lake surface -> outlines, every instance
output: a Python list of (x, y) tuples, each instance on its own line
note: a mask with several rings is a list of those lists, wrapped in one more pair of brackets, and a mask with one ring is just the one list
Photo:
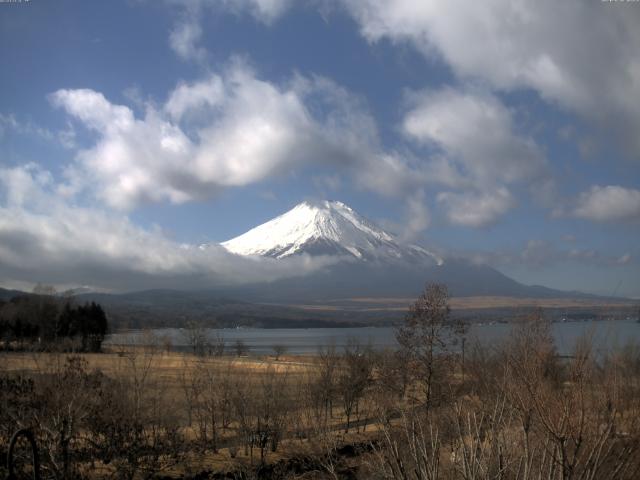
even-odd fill
[[(332, 345), (340, 348), (344, 346), (352, 339), (377, 349), (392, 348), (396, 346), (395, 331), (393, 327), (361, 327), (357, 328), (265, 329), (240, 328), (236, 329), (206, 329), (208, 337), (213, 343), (217, 336), (224, 338), (228, 349), (238, 340), (242, 340), (252, 353), (259, 354), (273, 353), (273, 345), (284, 345), (290, 354), (316, 354), (319, 349)], [(630, 343), (640, 344), (640, 323), (635, 319), (603, 321), (603, 320), (558, 322), (551, 325), (557, 349), (561, 355), (567, 355), (571, 353), (578, 339), (587, 334), (592, 336), (596, 349), (602, 351), (624, 346)], [(503, 323), (471, 325), (467, 334), (467, 343), (478, 341), (485, 345), (497, 344), (508, 335), (514, 325)], [(104, 343), (114, 345), (140, 345), (148, 342), (148, 335), (142, 331), (132, 331), (125, 333), (117, 333), (108, 336)], [(168, 337), (174, 347), (183, 348), (188, 346), (186, 331), (182, 329), (169, 328), (152, 330), (156, 338)]]

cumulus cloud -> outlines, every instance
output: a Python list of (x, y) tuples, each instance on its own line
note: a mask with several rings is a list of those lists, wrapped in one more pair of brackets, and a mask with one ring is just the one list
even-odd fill
[(47, 205), (49, 199), (44, 193), (44, 189), (48, 188), (53, 182), (53, 178), (49, 172), (41, 169), (34, 163), (30, 163), (23, 166), (14, 168), (4, 168), (0, 170), (2, 176), (0, 178), (5, 187), (5, 202), (8, 207), (21, 208), (28, 203), (37, 206), (42, 206)]
[(170, 33), (169, 43), (173, 51), (182, 59), (188, 61), (194, 61), (202, 64), (206, 63), (207, 50), (200, 44), (203, 36), (203, 18), (207, 12), (217, 13), (223, 11), (238, 15), (248, 13), (260, 22), (268, 25), (273, 23), (278, 18), (293, 4), (293, 0), (166, 0), (169, 4), (176, 5), (182, 8), (180, 20), (174, 25)]
[(424, 190), (419, 190), (408, 198), (406, 208), (406, 220), (404, 229), (400, 239), (406, 242), (413, 241), (417, 238), (418, 234), (422, 232), (428, 228), (431, 222), (431, 216), (430, 211), (426, 203), (426, 196)]
[(22, 128), (20, 124), (15, 117), (15, 115), (0, 114), (0, 137), (4, 136), (4, 135), (7, 130), (18, 130)]
[(108, 204), (117, 208), (128, 208), (142, 201), (157, 201), (167, 198), (174, 202), (183, 202), (192, 197), (168, 179), (179, 175), (180, 162), (192, 152), (191, 140), (176, 126), (163, 120), (151, 107), (143, 121), (136, 119), (132, 110), (125, 106), (111, 104), (101, 93), (86, 89), (76, 90), (60, 90), (51, 95), (52, 103), (63, 108), (87, 127), (98, 134), (97, 145), (78, 154), (75, 176), (79, 183), (97, 183), (98, 196)]
[(258, 20), (266, 24), (270, 24), (282, 15), (288, 8), (294, 4), (293, 0), (200, 0), (204, 5), (214, 9), (223, 8), (237, 14), (248, 12)]
[(322, 193), (324, 198), (331, 196), (326, 194), (328, 193), (333, 194), (342, 188), (342, 180), (339, 174), (334, 174), (332, 175), (328, 174), (326, 175), (318, 175), (313, 177), (313, 183), (316, 188)]
[(445, 88), (437, 90), (412, 93), (408, 99), (409, 110), (404, 117), (402, 125), (403, 131), (410, 140), (438, 152), (429, 162), (429, 182), (457, 190), (440, 192), (437, 196), (438, 204), (442, 206), (450, 223), (468, 227), (483, 227), (495, 223), (517, 203), (508, 188), (510, 184), (523, 183), (529, 184), (548, 182), (547, 164), (544, 156), (533, 139), (517, 134), (513, 114), (493, 94), (472, 90)]
[(607, 186), (600, 186), (596, 185), (591, 187), (588, 191), (582, 193), (577, 197), (576, 205), (570, 213), (574, 216), (598, 222), (621, 221), (631, 221), (640, 219), (640, 190), (611, 185)]
[(445, 209), (446, 215), (449, 221), (453, 224), (471, 227), (485, 227), (494, 224), (501, 217), (509, 211), (515, 204), (515, 200), (509, 191), (505, 187), (500, 187), (495, 190), (479, 193), (471, 191), (459, 193), (451, 192), (442, 192), (437, 195), (437, 200)]
[(205, 287), (249, 282), (270, 281), (280, 278), (302, 275), (323, 268), (337, 259), (303, 257), (287, 259), (283, 262), (270, 259), (241, 257), (230, 253), (216, 244), (201, 246), (178, 244), (165, 237), (159, 229), (145, 230), (135, 225), (126, 217), (94, 208), (82, 207), (69, 202), (58, 194), (50, 173), (34, 165), (0, 169), (0, 269), (5, 283), (37, 280), (57, 284), (85, 284), (108, 289), (121, 290), (156, 287)]
[(445, 88), (441, 90), (415, 93), (410, 96), (410, 109), (403, 120), (403, 129), (407, 136), (421, 143), (436, 146), (442, 150), (449, 165), (451, 184), (464, 184), (466, 178), (471, 185), (489, 187), (501, 182), (511, 183), (516, 181), (534, 179), (543, 173), (545, 165), (544, 156), (532, 139), (519, 135), (515, 131), (512, 113), (492, 94)]
[[(360, 99), (329, 80), (319, 77), (294, 76), (286, 83), (279, 85), (260, 79), (245, 62), (236, 60), (225, 70), (190, 83), (180, 82), (160, 107), (147, 104), (143, 118), (137, 118), (130, 107), (111, 103), (100, 93), (89, 89), (59, 90), (50, 96), (50, 101), (98, 135), (95, 144), (79, 152), (74, 166), (67, 172), (74, 184), (65, 186), (69, 191), (78, 190), (83, 184), (92, 186), (101, 200), (112, 207), (127, 210), (142, 203), (167, 201), (179, 203), (214, 195), (223, 188), (244, 186), (312, 164), (327, 166), (351, 173), (357, 186), (388, 196), (401, 196), (407, 198), (407, 214), (413, 224), (405, 227), (415, 234), (429, 225), (424, 189), (428, 185), (462, 191), (441, 192), (437, 200), (445, 207), (451, 223), (478, 228), (494, 223), (516, 203), (507, 186), (519, 182), (532, 182), (546, 178), (546, 160), (533, 141), (516, 133), (511, 112), (489, 94), (449, 89), (411, 94), (403, 124), (404, 133), (416, 144), (429, 146), (437, 152), (425, 159), (413, 154), (386, 150), (381, 146), (375, 122)], [(418, 196), (422, 211), (416, 216)]]
[(217, 12), (221, 11), (228, 12), (238, 15), (249, 14), (262, 23), (269, 24), (276, 20), (294, 4), (294, 0), (165, 0), (168, 4), (181, 7), (189, 12), (193, 15), (201, 12), (207, 9), (213, 12)]
[[(617, 55), (605, 55), (619, 78), (615, 84), (606, 69), (595, 66), (590, 51), (608, 51), (624, 38), (633, 41), (638, 37), (630, 29), (631, 23), (623, 16), (602, 10), (602, 5), (584, 5), (576, 1), (565, 2), (561, 7), (545, 0), (535, 4), (497, 0), (469, 7), (458, 2), (426, 2), (362, 0), (336, 0), (325, 2), (308, 2), (313, 5), (341, 4), (355, 19), (363, 35), (371, 41), (389, 39), (394, 42), (409, 42), (426, 55), (439, 57), (450, 65), (463, 84), (476, 86), (415, 92), (409, 95), (407, 112), (402, 123), (402, 130), (413, 142), (435, 148), (439, 154), (416, 160), (409, 155), (377, 149), (369, 152), (377, 169), (364, 169), (355, 181), (382, 194), (392, 194), (410, 186), (414, 191), (430, 184), (467, 192), (445, 192), (440, 203), (449, 205), (448, 218), (458, 225), (481, 226), (494, 222), (516, 204), (505, 196), (513, 182), (526, 183), (537, 204), (548, 207), (556, 201), (555, 188), (543, 153), (532, 138), (519, 133), (512, 111), (505, 106), (495, 92), (529, 88), (538, 91), (544, 99), (608, 124), (614, 119), (637, 117), (640, 127), (640, 111), (631, 102), (621, 101), (623, 91), (631, 99), (638, 90), (637, 81), (628, 82), (634, 64), (618, 60)], [(293, 5), (287, 1), (231, 0), (221, 2), (203, 1), (195, 2), (200, 12), (212, 6), (238, 14), (248, 13), (269, 25)], [(453, 208), (472, 196), (483, 199), (485, 207), (482, 214), (461, 217), (453, 214)], [(623, 48), (621, 53), (628, 59), (637, 58), (636, 49)], [(585, 41), (576, 32), (591, 32)], [(580, 27), (567, 31), (566, 23)], [(216, 98), (215, 91), (207, 98)]]
[(428, 57), (442, 58), (460, 78), (478, 80), (497, 90), (533, 89), (548, 101), (589, 118), (622, 138), (636, 157), (640, 158), (640, 140), (637, 135), (640, 125), (640, 104), (628, 100), (640, 97), (640, 12), (634, 5), (612, 5), (605, 2), (586, 2), (579, 0), (568, 0), (560, 3), (551, 0), (529, 1), (492, 0), (470, 4), (466, 0), (436, 1), (340, 0), (348, 12), (356, 19), (364, 36), (371, 41), (386, 39), (396, 42), (408, 42)]
[(51, 131), (36, 124), (28, 120), (20, 120), (13, 114), (5, 114), (0, 112), (0, 139), (2, 139), (10, 133), (33, 137), (38, 137), (44, 140), (52, 140), (56, 137)]
[[(449, 65), (458, 78), (482, 83), (495, 90), (506, 91), (531, 88), (547, 101), (589, 119), (621, 141), (636, 158), (640, 158), (640, 139), (636, 133), (640, 128), (640, 104), (629, 100), (640, 97), (640, 11), (634, 4), (566, 0), (560, 4), (553, 0), (528, 1), (524, 0), (489, 0), (470, 4), (465, 0), (440, 1), (436, 0), (327, 0), (323, 2), (309, 1), (313, 5), (339, 5), (355, 19), (363, 36), (371, 42), (387, 39), (395, 43), (408, 43), (428, 57), (441, 59)], [(258, 0), (227, 0), (224, 4), (233, 11), (245, 10), (264, 22), (273, 22), (291, 2), (268, 2), (260, 8)]]
[(414, 182), (411, 167), (401, 158), (382, 151), (374, 122), (362, 102), (326, 78), (294, 76), (287, 84), (279, 85), (262, 80), (244, 62), (236, 61), (223, 72), (192, 83), (179, 83), (161, 109), (148, 104), (143, 118), (137, 118), (129, 107), (112, 103), (100, 93), (89, 89), (59, 90), (50, 96), (52, 102), (98, 135), (96, 144), (77, 153), (76, 177), (82, 176), (87, 184), (95, 184), (99, 198), (114, 208), (129, 209), (141, 203), (167, 201), (178, 203), (213, 195), (222, 188), (247, 185), (292, 169), (315, 163), (352, 170), (363, 187), (389, 194), (400, 191), (410, 182)]
[(202, 35), (202, 28), (197, 17), (189, 17), (176, 24), (170, 32), (169, 43), (171, 47), (178, 56), (184, 60), (194, 60), (198, 62), (203, 62), (206, 58), (207, 53), (205, 49), (199, 45)]
[[(393, 174), (390, 182), (381, 181), (379, 177), (365, 171), (360, 180), (382, 192), (391, 183), (393, 192), (406, 185), (434, 183), (457, 189), (474, 188), (487, 198), (495, 188), (508, 188), (511, 182), (537, 180), (530, 190), (539, 204), (548, 207), (557, 202), (552, 179), (540, 179), (546, 168), (542, 153), (532, 139), (516, 133), (512, 114), (494, 93), (531, 89), (537, 92), (543, 100), (586, 118), (618, 140), (636, 157), (640, 159), (640, 104), (628, 100), (640, 97), (640, 21), (640, 11), (634, 6), (572, 0), (559, 3), (549, 0), (536, 2), (496, 0), (469, 5), (465, 0), (437, 1), (326, 0), (306, 2), (315, 7), (338, 6), (354, 18), (363, 36), (373, 43), (385, 39), (395, 43), (408, 43), (428, 57), (443, 60), (462, 84), (480, 85), (480, 91), (446, 89), (415, 94), (410, 102), (412, 106), (403, 123), (404, 134), (416, 141), (436, 146), (444, 151), (443, 156), (430, 158), (427, 164), (410, 167), (405, 158), (392, 152), (378, 153), (378, 166)], [(232, 0), (218, 1), (195, 1), (199, 8), (211, 6), (238, 14), (249, 13), (262, 23), (271, 24), (294, 4), (289, 1)], [(585, 157), (597, 147), (593, 138), (574, 139)]]
[(202, 112), (220, 105), (224, 100), (225, 90), (225, 86), (221, 78), (217, 75), (212, 75), (203, 80), (191, 83), (181, 82), (171, 93), (163, 109), (168, 113), (172, 120), (177, 121), (181, 120), (185, 114)]

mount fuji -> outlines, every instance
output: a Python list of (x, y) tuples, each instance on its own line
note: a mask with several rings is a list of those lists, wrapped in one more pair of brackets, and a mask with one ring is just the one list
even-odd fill
[(443, 263), (442, 259), (425, 249), (416, 245), (402, 245), (391, 235), (360, 215), (342, 202), (335, 201), (307, 202), (299, 204), (286, 213), (252, 229), (242, 235), (222, 243), (225, 248), (233, 253), (241, 255), (255, 255), (282, 258), (294, 255), (307, 254), (314, 256), (321, 255), (343, 256), (349, 259), (363, 261), (396, 262), (400, 261), (419, 262), (428, 265), (439, 265)]
[[(404, 243), (341, 202), (302, 202), (289, 211), (237, 237), (222, 243), (222, 247), (236, 255), (273, 265), (281, 263), (289, 269), (312, 263), (321, 266), (310, 270), (302, 267), (291, 276), (268, 282), (222, 284), (200, 290), (150, 290), (117, 294), (84, 293), (78, 296), (84, 301), (96, 301), (108, 307), (111, 316), (123, 325), (131, 327), (183, 325), (185, 318), (228, 328), (241, 325), (290, 328), (294, 327), (341, 326), (392, 321), (401, 318), (409, 304), (430, 281), (446, 284), (452, 297), (519, 297), (523, 301), (549, 299), (552, 306), (557, 299), (601, 299), (576, 292), (563, 292), (544, 287), (523, 285), (489, 266), (477, 264), (465, 259), (443, 258), (423, 247)], [(513, 311), (508, 307), (487, 309), (481, 305), (493, 299), (469, 299), (462, 315), (481, 316), (500, 315), (504, 318), (512, 318)], [(15, 292), (0, 290), (0, 298), (15, 296)], [(199, 245), (200, 249), (221, 247), (210, 243)], [(561, 315), (567, 315), (567, 310), (562, 308)]]
[(335, 257), (336, 261), (324, 269), (307, 275), (250, 286), (251, 298), (270, 301), (315, 300), (376, 296), (416, 296), (428, 281), (445, 283), (453, 296), (502, 296), (547, 298), (552, 297), (583, 296), (578, 293), (563, 292), (540, 286), (527, 286), (516, 281), (487, 265), (480, 265), (465, 259), (445, 259), (421, 246), (403, 243), (394, 236), (360, 215), (344, 203), (336, 201), (306, 202), (299, 204), (287, 212), (221, 244), (230, 252), (244, 256), (270, 257), (278, 259), (299, 255)]

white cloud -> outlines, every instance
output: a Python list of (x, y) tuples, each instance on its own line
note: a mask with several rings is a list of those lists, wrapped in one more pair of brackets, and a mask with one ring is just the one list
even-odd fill
[(294, 4), (293, 0), (202, 0), (204, 4), (212, 8), (225, 8), (230, 11), (239, 14), (247, 11), (258, 20), (266, 24), (270, 24), (282, 15), (288, 8)]
[(101, 200), (115, 208), (130, 209), (141, 203), (167, 201), (178, 203), (213, 195), (222, 188), (243, 186), (311, 164), (333, 167), (353, 174), (357, 186), (385, 195), (406, 197), (411, 224), (406, 227), (413, 233), (428, 226), (429, 213), (421, 192), (422, 211), (416, 216), (416, 193), (428, 185), (442, 185), (454, 189), (466, 189), (466, 193), (444, 192), (438, 196), (439, 204), (446, 206), (448, 219), (456, 225), (479, 227), (494, 223), (516, 203), (507, 187), (510, 183), (536, 180), (545, 177), (546, 162), (534, 142), (515, 133), (511, 113), (491, 95), (447, 89), (413, 94), (403, 125), (407, 135), (419, 143), (435, 146), (441, 151), (426, 161), (411, 155), (382, 150), (375, 123), (360, 100), (332, 82), (323, 78), (295, 76), (286, 84), (278, 85), (259, 79), (245, 63), (236, 60), (226, 71), (191, 83), (180, 82), (160, 109), (148, 104), (143, 118), (137, 118), (129, 107), (112, 104), (101, 93), (90, 90), (60, 90), (51, 95), (51, 101), (98, 134), (96, 144), (78, 153), (76, 165), (67, 172), (71, 182), (63, 188), (72, 193), (89, 185)]
[(196, 17), (189, 17), (176, 24), (170, 33), (169, 42), (170, 46), (178, 56), (184, 60), (193, 60), (198, 62), (202, 62), (206, 59), (207, 51), (203, 47), (198, 45), (201, 39), (203, 33), (199, 21)]
[(426, 203), (426, 198), (424, 190), (419, 190), (408, 198), (406, 208), (406, 220), (404, 230), (400, 240), (407, 241), (414, 241), (419, 234), (428, 228), (431, 222), (431, 216), (430, 211)]
[(640, 190), (626, 188), (612, 185), (606, 186), (596, 186), (591, 187), (589, 190), (580, 194), (577, 199), (575, 208), (571, 211), (571, 215), (597, 222), (620, 221), (630, 221), (640, 219)]
[(294, 4), (294, 0), (167, 0), (171, 3), (186, 6), (190, 11), (208, 9), (212, 12), (226, 11), (238, 15), (249, 13), (257, 20), (266, 24), (271, 24), (289, 9)]
[(130, 209), (142, 203), (167, 201), (180, 203), (213, 195), (224, 188), (244, 186), (312, 164), (337, 168), (353, 174), (359, 186), (388, 195), (404, 195), (408, 187), (417, 186), (425, 174), (420, 172), (421, 165), (412, 165), (395, 153), (384, 152), (381, 148), (375, 123), (360, 100), (331, 81), (318, 77), (295, 76), (287, 83), (279, 85), (262, 80), (243, 62), (236, 60), (223, 72), (192, 83), (181, 82), (170, 94), (166, 103), (159, 109), (148, 103), (143, 118), (137, 118), (128, 106), (111, 104), (101, 93), (91, 90), (60, 90), (50, 95), (51, 101), (97, 134), (95, 144), (77, 154), (75, 166), (66, 173), (74, 182), (66, 190), (75, 192), (83, 184), (97, 193), (98, 198), (114, 208)]
[(223, 11), (238, 15), (249, 13), (257, 20), (267, 25), (271, 24), (278, 18), (293, 4), (293, 0), (166, 0), (170, 4), (177, 5), (183, 9), (180, 20), (173, 26), (169, 38), (169, 43), (173, 51), (184, 60), (205, 64), (208, 52), (200, 43), (204, 34), (202, 25), (205, 12), (217, 13)]
[[(626, 63), (612, 60), (621, 76), (616, 95), (603, 91), (603, 86), (614, 86), (602, 69), (594, 68), (592, 55), (585, 55), (585, 45), (595, 51), (604, 51), (602, 43), (612, 47), (623, 37), (637, 38), (629, 29), (630, 23), (619, 15), (601, 11), (603, 6), (584, 6), (572, 0), (560, 6), (545, 0), (535, 4), (519, 1), (491, 0), (487, 3), (470, 6), (457, 0), (449, 2), (423, 1), (336, 0), (333, 4), (342, 4), (360, 26), (362, 34), (371, 41), (389, 39), (395, 42), (409, 42), (427, 56), (438, 56), (451, 66), (463, 84), (475, 86), (417, 92), (408, 96), (409, 108), (402, 125), (405, 135), (417, 143), (438, 149), (439, 153), (416, 161), (413, 155), (373, 148), (369, 154), (373, 161), (360, 164), (366, 166), (375, 165), (375, 169), (363, 168), (355, 180), (362, 186), (387, 195), (437, 185), (467, 193), (445, 192), (440, 203), (449, 205), (448, 215), (453, 224), (483, 226), (496, 221), (515, 203), (504, 195), (512, 183), (525, 183), (537, 204), (548, 207), (556, 202), (555, 186), (543, 153), (533, 139), (518, 132), (514, 115), (493, 92), (529, 88), (538, 91), (544, 99), (595, 119), (610, 123), (610, 116), (637, 115), (640, 127), (640, 110), (619, 99), (620, 92), (636, 93), (636, 82), (624, 82), (630, 72)], [(199, 13), (212, 6), (238, 14), (249, 13), (262, 22), (270, 24), (294, 4), (288, 1), (231, 0), (220, 2), (195, 2)], [(483, 199), (481, 215), (454, 216), (455, 205), (462, 205), (471, 197)], [(581, 35), (566, 31), (565, 23), (582, 27), (596, 27), (602, 19), (606, 26), (591, 31), (584, 46)], [(624, 48), (623, 55), (636, 55), (635, 50)], [(307, 2), (314, 6), (327, 6), (328, 2)], [(616, 26), (624, 27), (619, 35), (611, 28)], [(598, 77), (602, 82), (591, 82), (589, 75)], [(361, 135), (357, 141), (360, 151), (363, 143)], [(173, 113), (174, 120), (181, 114)]]
[(0, 179), (5, 185), (5, 201), (7, 206), (20, 208), (27, 203), (34, 205), (46, 205), (49, 201), (43, 194), (43, 190), (52, 184), (53, 179), (50, 173), (41, 169), (36, 164), (30, 163), (23, 166), (14, 168), (4, 168), (0, 169), (1, 176)]
[(423, 186), (428, 180), (428, 166), (420, 163), (409, 163), (406, 159), (395, 152), (371, 152), (369, 156), (365, 158), (356, 165), (357, 169), (355, 181), (358, 186), (386, 196), (401, 196), (406, 197), (410, 193)]
[(111, 104), (102, 94), (89, 89), (80, 89), (70, 90), (62, 89), (49, 96), (51, 101), (56, 106), (65, 108), (68, 113), (74, 116), (84, 123), (87, 127), (100, 132), (107, 131), (107, 133), (125, 131), (131, 128), (134, 124), (134, 116), (132, 111), (128, 107)]
[[(566, 0), (560, 3), (554, 0), (490, 0), (470, 3), (466, 0), (328, 0), (306, 2), (312, 5), (341, 5), (356, 21), (363, 36), (372, 42), (387, 39), (396, 43), (409, 43), (429, 58), (440, 58), (449, 65), (458, 78), (482, 83), (495, 90), (508, 91), (533, 88), (545, 100), (587, 118), (625, 144), (631, 154), (640, 159), (640, 103), (629, 100), (640, 97), (640, 9), (631, 3)], [(224, 3), (228, 10), (249, 12), (262, 22), (270, 23), (280, 16), (291, 2), (263, 2), (247, 0), (229, 0)]]
[(411, 138), (421, 143), (436, 146), (444, 152), (445, 157), (439, 160), (448, 162), (450, 179), (456, 178), (453, 172), (457, 172), (457, 183), (462, 183), (465, 176), (473, 185), (490, 187), (501, 182), (509, 183), (524, 180), (531, 180), (542, 175), (545, 167), (544, 157), (533, 140), (515, 133), (513, 115), (495, 96), (489, 94), (445, 88), (441, 90), (416, 93), (410, 96), (411, 109), (404, 118), (403, 125), (404, 132)]
[(304, 256), (283, 262), (270, 259), (251, 259), (237, 256), (214, 244), (201, 248), (190, 245), (180, 245), (166, 238), (159, 229), (145, 230), (135, 225), (126, 217), (97, 209), (77, 206), (58, 194), (50, 173), (33, 165), (0, 169), (0, 215), (0, 269), (3, 273), (3, 282), (32, 282), (36, 280), (54, 284), (88, 284), (107, 289), (124, 290), (157, 286), (191, 288), (275, 280), (279, 278), (303, 275), (331, 264), (336, 258), (312, 258)]
[(95, 146), (78, 154), (78, 170), (75, 174), (76, 179), (81, 178), (85, 185), (97, 184), (98, 196), (111, 206), (118, 208), (128, 208), (141, 201), (157, 201), (167, 198), (175, 203), (189, 200), (190, 195), (168, 180), (180, 173), (182, 163), (192, 152), (191, 141), (178, 127), (162, 119), (153, 109), (149, 109), (144, 120), (136, 120), (133, 113), (128, 107), (110, 104), (101, 93), (86, 89), (80, 90), (60, 90), (51, 95), (51, 100), (98, 134), (98, 140)]
[(6, 114), (0, 113), (0, 139), (2, 139), (9, 133), (15, 133), (21, 135), (33, 137), (37, 137), (44, 140), (53, 140), (55, 137), (51, 131), (36, 124), (29, 120), (20, 120), (13, 114)]
[(495, 223), (517, 203), (508, 189), (509, 184), (524, 183), (528, 185), (541, 184), (549, 180), (545, 157), (533, 140), (518, 134), (515, 129), (513, 115), (496, 97), (485, 92), (445, 88), (440, 90), (414, 93), (409, 96), (409, 110), (404, 117), (402, 126), (406, 136), (415, 142), (439, 151), (428, 163), (429, 175), (427, 182), (457, 190), (442, 192), (437, 195), (437, 201), (443, 207), (450, 223), (468, 227), (483, 227)]
[(14, 115), (10, 114), (9, 115), (0, 113), (0, 138), (4, 136), (5, 132), (9, 130), (19, 130), (21, 127)]
[(70, 150), (77, 148), (76, 137), (76, 132), (72, 124), (68, 123), (65, 129), (62, 129), (57, 132), (57, 136), (58, 140), (63, 147)]
[(576, 0), (557, 1), (491, 0), (481, 2), (425, 0), (339, 0), (357, 21), (364, 36), (372, 42), (385, 38), (395, 42), (409, 42), (426, 56), (442, 58), (460, 78), (480, 81), (497, 90), (530, 88), (540, 93), (543, 98), (595, 121), (615, 134), (619, 134), (636, 157), (640, 157), (640, 140), (636, 133), (640, 128), (640, 104), (629, 99), (640, 98), (640, 12), (635, 5), (614, 4)]
[(437, 195), (437, 200), (445, 209), (448, 220), (453, 224), (470, 227), (485, 227), (495, 223), (515, 205), (515, 201), (510, 192), (505, 187), (501, 187), (489, 192), (478, 193), (470, 192), (457, 193), (453, 192), (442, 192)]
[[(316, 188), (323, 192), (336, 192), (342, 188), (342, 180), (339, 174), (335, 174), (331, 175), (327, 174), (328, 175), (319, 175), (313, 177), (313, 182)], [(322, 195), (325, 197), (328, 195)]]
[(179, 121), (185, 114), (198, 112), (217, 107), (223, 103), (225, 92), (225, 87), (221, 78), (216, 75), (212, 75), (205, 79), (189, 84), (185, 82), (181, 82), (172, 92), (164, 107), (165, 110), (174, 121)]

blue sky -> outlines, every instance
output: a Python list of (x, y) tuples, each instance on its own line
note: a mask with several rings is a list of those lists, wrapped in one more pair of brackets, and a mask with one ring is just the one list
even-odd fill
[(143, 287), (159, 276), (180, 285), (185, 276), (241, 279), (244, 270), (220, 251), (205, 259), (179, 254), (197, 244), (227, 240), (309, 198), (339, 199), (409, 241), (419, 242), (446, 255), (463, 256), (486, 262), (521, 281), (565, 289), (640, 297), (640, 31), (640, 6), (630, 3), (494, 0), (471, 6), (464, 2), (348, 0), (204, 0), (32, 1), (0, 4), (0, 285), (24, 287), (38, 281), (112, 289)]

